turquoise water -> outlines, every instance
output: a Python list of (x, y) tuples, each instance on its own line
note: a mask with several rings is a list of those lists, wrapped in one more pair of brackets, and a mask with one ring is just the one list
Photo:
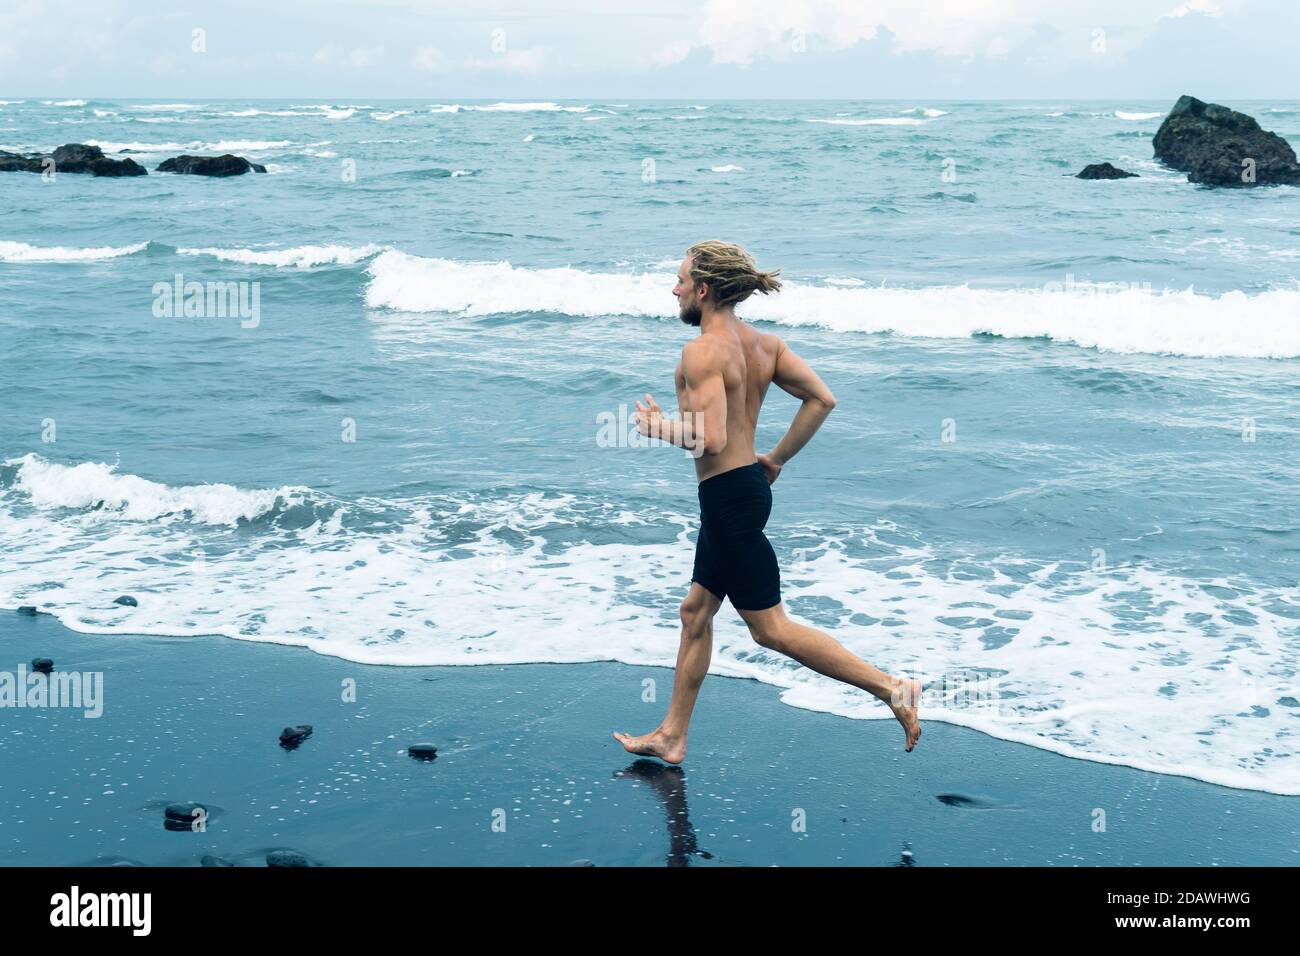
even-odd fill
[[(153, 166), (176, 153), (236, 151), (271, 170), (235, 179), (0, 175), (0, 389), (0, 606), (38, 605), (82, 632), (205, 634), (296, 644), (352, 660), (413, 665), (602, 660), (672, 664), (697, 523), (693, 466), (680, 450), (632, 446), (609, 429), (645, 390), (668, 398), (678, 350), (692, 332), (676, 320), (672, 275), (689, 243), (714, 236), (742, 242), (789, 283), (779, 296), (742, 305), (742, 315), (783, 337), (821, 373), (840, 402), (820, 435), (782, 474), (768, 531), (781, 561), (786, 606), (884, 669), (926, 679), (928, 715), (1062, 753), (1278, 793), (1300, 793), (1295, 747), (1300, 607), (1297, 597), (1300, 311), (1300, 192), (1291, 188), (1206, 191), (1151, 162), (1150, 138), (1169, 103), (571, 102), (556, 104), (61, 101), (0, 104), (0, 150), (42, 150), (80, 140)], [(754, 645), (728, 606), (716, 622), (714, 671), (779, 684), (789, 704), (863, 718), (889, 717), (884, 708)], [(179, 274), (184, 282), (246, 283), (239, 315), (168, 316), (165, 304)], [(1231, 103), (1293, 141), (1300, 140), (1300, 103)], [(777, 442), (796, 404), (773, 391), (758, 430), (760, 446)], [(1106, 159), (1142, 178), (1084, 183), (1070, 174)]]

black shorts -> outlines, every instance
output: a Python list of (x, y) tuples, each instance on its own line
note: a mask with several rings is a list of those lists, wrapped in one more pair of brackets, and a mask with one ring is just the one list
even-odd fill
[(728, 597), (737, 610), (762, 610), (780, 603), (780, 577), (774, 550), (763, 532), (773, 504), (770, 485), (758, 461), (710, 477), (699, 483), (700, 526), (691, 580), (700, 584), (721, 600)]

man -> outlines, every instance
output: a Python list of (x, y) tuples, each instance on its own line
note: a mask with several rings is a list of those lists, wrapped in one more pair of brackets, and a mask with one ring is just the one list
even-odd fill
[[(820, 673), (868, 691), (886, 703), (905, 730), (905, 750), (910, 752), (919, 738), (919, 680), (894, 678), (852, 654), (823, 632), (788, 619), (781, 603), (779, 573), (774, 552), (763, 531), (771, 509), (771, 487), (788, 461), (807, 443), (836, 405), (833, 395), (813, 370), (775, 335), (759, 332), (737, 318), (733, 307), (756, 291), (767, 295), (780, 289), (778, 272), (760, 272), (750, 254), (738, 245), (712, 240), (692, 245), (679, 269), (675, 289), (681, 321), (699, 328), (699, 336), (684, 346), (674, 377), (681, 419), (668, 419), (648, 392), (636, 410), (638, 432), (693, 451), (702, 516), (690, 589), (680, 608), (682, 628), (673, 692), (666, 717), (654, 732), (637, 737), (615, 732), (614, 737), (629, 751), (677, 764), (685, 757), (689, 720), (712, 653), (712, 619), (727, 596), (759, 645), (779, 652)], [(769, 454), (755, 454), (754, 441), (758, 412), (770, 382), (803, 401), (787, 433)]]

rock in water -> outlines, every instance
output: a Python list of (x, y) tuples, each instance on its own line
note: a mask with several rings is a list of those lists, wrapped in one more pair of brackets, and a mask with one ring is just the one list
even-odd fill
[(42, 172), (42, 161), (43, 157), (38, 154), (30, 155), (23, 155), (4, 151), (0, 151), (0, 172), (15, 171), (22, 171), (38, 173)]
[(436, 757), (437, 749), (435, 745), (423, 743), (412, 745), (408, 748), (408, 752), (411, 757), (422, 760), (432, 760)]
[(1074, 178), (1090, 180), (1109, 180), (1134, 177), (1138, 175), (1113, 166), (1108, 161), (1103, 163), (1086, 165)]
[(309, 863), (305, 857), (293, 851), (283, 850), (278, 850), (267, 853), (266, 862), (267, 867), (308, 867)]
[(201, 867), (209, 868), (234, 867), (234, 863), (223, 858), (210, 855), (204, 855), (201, 859), (200, 863)]
[(216, 157), (206, 157), (183, 155), (163, 161), (156, 169), (160, 172), (168, 172), (216, 177), (226, 177), (244, 174), (248, 172), (266, 173), (266, 167), (231, 154), (226, 154)]
[(1254, 118), (1217, 104), (1207, 103), (1183, 94), (1163, 122), (1153, 139), (1154, 157), (1172, 168), (1187, 172), (1189, 182), (1220, 186), (1243, 186), (1283, 184), (1300, 185), (1300, 170), (1294, 150), (1282, 137), (1262, 129)]
[(201, 811), (206, 812), (206, 808), (202, 805), (192, 802), (171, 804), (164, 809), (165, 818), (182, 821), (188, 823), (192, 821), (196, 812)]
[(132, 159), (116, 160), (106, 158), (99, 147), (80, 144), (66, 144), (55, 149), (51, 155), (56, 173), (90, 173), (97, 177), (101, 176), (114, 177), (147, 175), (147, 171)]
[(80, 144), (64, 144), (48, 156), (41, 154), (19, 154), (0, 151), (0, 172), (21, 171), (40, 173), (45, 172), (47, 160), (53, 160), (52, 173), (89, 173), (95, 176), (115, 177), (147, 175), (147, 171), (132, 159), (118, 160), (106, 158), (99, 147)]
[(209, 812), (207, 808), (197, 803), (181, 803), (168, 805), (164, 811), (164, 826), (167, 830), (179, 832), (200, 832), (205, 830)]
[(280, 736), (280, 745), (286, 749), (292, 749), (296, 747), (308, 736), (312, 733), (312, 725), (297, 725), (299, 726), (285, 727)]
[(25, 605), (17, 607), (17, 612), (25, 615), (34, 616), (38, 613), (38, 609), (35, 606)]
[(52, 659), (46, 658), (34, 658), (31, 663), (32, 670), (38, 672), (48, 674), (52, 672), (54, 663)]
[(113, 603), (117, 605), (133, 607), (138, 606), (138, 601), (133, 597), (126, 594), (115, 599)]

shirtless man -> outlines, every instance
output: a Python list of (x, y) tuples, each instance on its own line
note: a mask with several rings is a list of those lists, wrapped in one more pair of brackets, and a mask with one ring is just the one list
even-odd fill
[[(823, 632), (788, 619), (781, 603), (779, 573), (774, 552), (763, 532), (771, 507), (771, 487), (788, 461), (809, 441), (836, 404), (833, 395), (813, 370), (775, 335), (759, 332), (736, 317), (734, 306), (756, 291), (767, 295), (780, 289), (777, 272), (759, 272), (752, 257), (740, 246), (713, 240), (692, 245), (679, 269), (675, 289), (681, 321), (699, 328), (699, 336), (684, 346), (675, 376), (680, 419), (667, 418), (649, 394), (636, 406), (638, 432), (693, 451), (702, 516), (690, 589), (680, 608), (682, 630), (673, 691), (666, 717), (657, 729), (643, 736), (613, 735), (629, 752), (656, 757), (675, 765), (685, 757), (689, 720), (712, 656), (712, 619), (728, 596), (759, 645), (779, 652), (824, 675), (868, 691), (886, 703), (905, 730), (905, 750), (910, 752), (919, 738), (920, 681), (892, 677), (852, 654)], [(786, 434), (770, 453), (755, 454), (754, 439), (760, 405), (771, 382), (803, 402)]]

